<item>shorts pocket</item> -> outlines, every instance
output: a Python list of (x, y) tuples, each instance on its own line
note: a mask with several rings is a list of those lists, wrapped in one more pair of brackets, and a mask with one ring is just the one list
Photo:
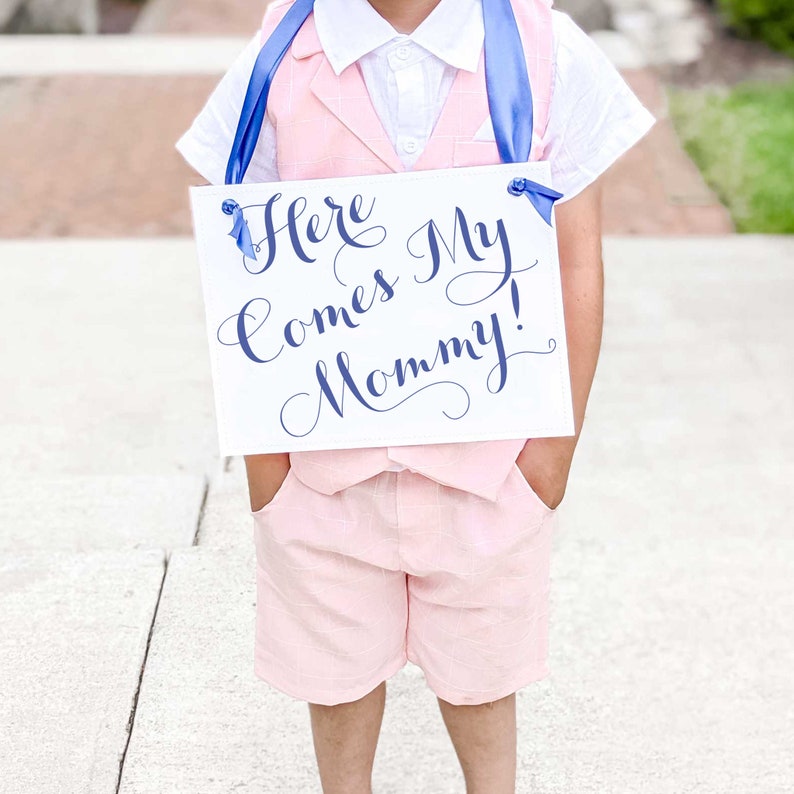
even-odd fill
[(526, 479), (523, 473), (517, 463), (513, 463), (513, 470), (514, 474), (520, 481), (520, 485), (547, 514), (553, 514), (556, 512), (556, 508), (549, 507), (537, 494)]
[(256, 511), (251, 511), (251, 516), (261, 516), (266, 512), (281, 499), (285, 491), (291, 482), (294, 476), (292, 467), (290, 467), (284, 479), (276, 492), (270, 500), (263, 507)]

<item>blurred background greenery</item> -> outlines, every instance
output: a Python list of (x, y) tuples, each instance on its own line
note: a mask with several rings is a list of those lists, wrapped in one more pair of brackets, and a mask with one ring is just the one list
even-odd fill
[(720, 12), (726, 23), (740, 35), (765, 41), (770, 47), (794, 56), (794, 2), (790, 0), (717, 0)]
[(717, 61), (716, 67), (704, 70), (703, 65), (674, 73), (668, 89), (671, 116), (684, 148), (700, 169), (706, 181), (730, 211), (738, 232), (794, 234), (794, 59), (794, 0), (712, 0), (708, 4), (715, 18), (714, 39), (704, 51), (703, 58)]
[(794, 79), (780, 83), (746, 82), (731, 88), (669, 89), (670, 111), (684, 148), (700, 169), (707, 182), (730, 211), (738, 232), (794, 234)]

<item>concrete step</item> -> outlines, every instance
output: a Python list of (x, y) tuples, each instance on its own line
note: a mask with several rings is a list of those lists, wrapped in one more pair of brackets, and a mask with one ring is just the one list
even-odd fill
[(0, 480), (0, 555), (13, 555), (37, 551), (81, 551), (162, 548), (168, 549), (193, 545), (205, 492), (205, 479), (200, 475), (173, 474), (169, 475), (119, 475), (18, 477), (12, 476)]
[(191, 37), (168, 35), (66, 35), (52, 36), (42, 35), (8, 36), (0, 38), (0, 77), (77, 74), (82, 75), (96, 74), (141, 76), (150, 75), (222, 75), (256, 32), (254, 27), (249, 35), (237, 36), (208, 35)]
[(223, 460), (215, 474), (211, 477), (198, 534), (198, 543), (205, 548), (245, 554), (249, 553), (252, 540), (252, 519), (249, 513), (250, 503), (248, 497), (244, 460), (240, 457)]
[(4, 443), (0, 472), (4, 479), (15, 477), (194, 474), (202, 477), (214, 464), (216, 446), (212, 396), (198, 267), (192, 241), (96, 240), (0, 242), (0, 275), (5, 286), (0, 293), (0, 356), (5, 364), (0, 373), (0, 431)]
[(128, 722), (134, 710), (140, 676), (164, 572), (164, 553), (157, 550), (77, 554), (49, 552), (0, 556), (0, 667), (3, 671), (3, 692), (0, 698), (0, 723), (4, 737), (0, 745), (1, 790), (9, 794), (59, 794), (78, 791), (87, 794), (109, 794), (115, 791), (128, 737)]
[(144, 9), (136, 22), (135, 31), (141, 33), (204, 34), (226, 35), (241, 34), (252, 35), (259, 27), (267, 5), (267, 0), (252, 3), (245, 0), (234, 0), (220, 4), (211, 0), (148, 0)]
[(168, 791), (210, 794), (240, 790), (263, 792), (315, 792), (313, 760), (305, 705), (269, 689), (253, 676), (253, 632), (255, 588), (253, 557), (194, 547), (172, 553), (142, 685), (132, 735), (124, 766), (119, 794), (160, 794)]

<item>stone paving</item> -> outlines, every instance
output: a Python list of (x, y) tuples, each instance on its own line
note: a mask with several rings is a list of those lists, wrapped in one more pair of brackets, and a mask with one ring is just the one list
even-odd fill
[(657, 119), (657, 123), (643, 140), (619, 160), (604, 177), (604, 230), (606, 234), (678, 235), (728, 234), (735, 229), (729, 214), (705, 183), (697, 168), (682, 149), (668, 114), (665, 96), (659, 80), (649, 68), (623, 70), (623, 75), (636, 93)]
[(139, 33), (159, 33), (226, 35), (253, 35), (259, 26), (267, 3), (262, 1), (231, 0), (219, 3), (212, 0), (153, 0), (148, 3), (135, 25), (135, 31)]
[[(0, 148), (4, 153), (0, 210), (0, 238), (70, 236), (93, 237), (189, 235), (192, 229), (186, 188), (201, 181), (173, 149), (174, 142), (188, 125), (217, 80), (214, 76), (165, 75), (159, 78), (92, 74), (26, 77), (0, 82)], [(605, 179), (604, 228), (607, 234), (717, 234), (732, 231), (728, 212), (718, 203), (680, 147), (668, 118), (658, 82), (648, 70), (634, 70), (624, 73), (634, 88), (660, 120), (648, 136), (613, 167)]]
[(191, 223), (186, 187), (197, 178), (172, 147), (216, 82), (213, 78), (176, 76), (152, 77), (68, 76), (21, 78), (0, 85), (0, 149), (4, 154), (0, 211), (0, 237), (49, 237), (59, 236), (104, 237), (175, 235), (190, 235)]

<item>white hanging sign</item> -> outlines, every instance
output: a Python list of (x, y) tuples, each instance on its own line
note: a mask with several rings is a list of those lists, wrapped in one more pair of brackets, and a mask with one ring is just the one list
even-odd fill
[(549, 185), (549, 164), (541, 162), (310, 181), (195, 187), (190, 190), (202, 276), (221, 452), (226, 455), (572, 435), (574, 431), (556, 235), (525, 195), (512, 195), (506, 188), (518, 176)]

